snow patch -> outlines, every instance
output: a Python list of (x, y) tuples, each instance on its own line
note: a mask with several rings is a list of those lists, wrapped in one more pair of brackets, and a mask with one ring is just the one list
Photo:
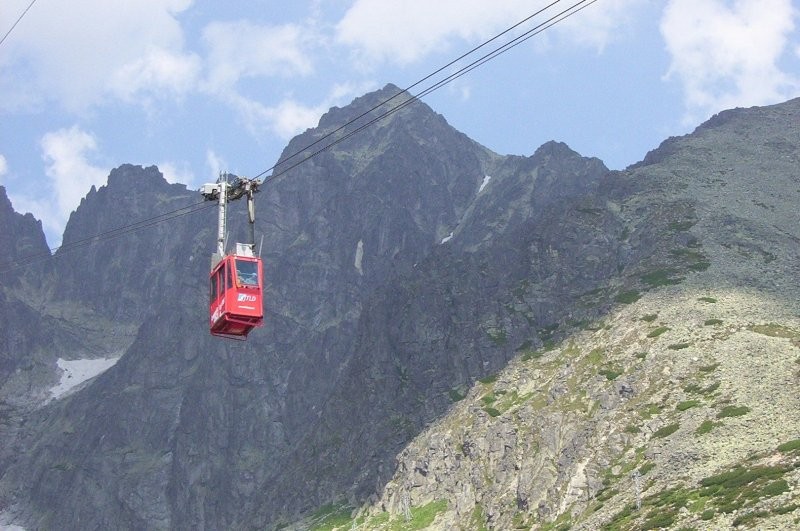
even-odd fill
[(453, 231), (451, 231), (448, 236), (442, 239), (440, 243), (443, 244), (444, 244), (451, 240), (453, 236)]
[(9, 508), (9, 510), (0, 512), (0, 531), (26, 531), (24, 527), (23, 527), (9, 523), (14, 520), (13, 515), (12, 508)]
[(485, 187), (489, 182), (491, 180), (491, 176), (487, 175), (486, 175), (483, 180), (479, 188), (478, 193), (480, 193)]
[(360, 275), (363, 275), (362, 263), (363, 255), (363, 240), (359, 240), (357, 244), (355, 255), (354, 266)]
[(49, 390), (53, 399), (58, 399), (80, 384), (104, 372), (116, 363), (120, 357), (107, 358), (70, 360), (58, 359), (57, 362), (58, 366), (62, 371), (60, 383)]

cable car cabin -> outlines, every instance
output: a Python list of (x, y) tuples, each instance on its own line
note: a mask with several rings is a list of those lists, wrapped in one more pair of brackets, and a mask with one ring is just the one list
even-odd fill
[(238, 254), (243, 249), (239, 247), (236, 254), (224, 256), (212, 269), (210, 276), (210, 331), (212, 335), (243, 340), (252, 329), (263, 325), (262, 284), (262, 263), (260, 258), (254, 257), (248, 246), (246, 253)]

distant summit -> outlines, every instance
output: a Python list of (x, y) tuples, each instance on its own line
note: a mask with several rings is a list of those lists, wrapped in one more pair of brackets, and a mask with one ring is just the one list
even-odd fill
[(29, 264), (31, 259), (35, 258), (40, 259), (49, 255), (49, 249), (42, 228), (41, 221), (35, 219), (33, 215), (29, 213), (23, 215), (15, 212), (4, 187), (0, 185), (0, 239), (0, 248), (2, 252), (0, 256), (0, 275), (16, 276), (14, 271), (6, 271), (12, 269), (16, 271)]

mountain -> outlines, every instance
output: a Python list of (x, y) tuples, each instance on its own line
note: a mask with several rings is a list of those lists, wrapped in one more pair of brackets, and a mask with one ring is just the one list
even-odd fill
[[(90, 191), (68, 222), (63, 246), (36, 277), (28, 271), (0, 279), (0, 312), (19, 321), (1, 353), (3, 422), (0, 426), (0, 522), (30, 528), (261, 529), (408, 526), (448, 529), (571, 528), (577, 529), (728, 526), (740, 518), (781, 528), (796, 519), (798, 408), (791, 386), (797, 383), (800, 330), (797, 306), (799, 99), (771, 107), (725, 111), (685, 137), (669, 139), (637, 165), (618, 173), (558, 142), (548, 142), (528, 157), (498, 155), (469, 139), (421, 102), (409, 105), (352, 138), (337, 129), (352, 118), (366, 124), (378, 104), (400, 91), (391, 85), (323, 115), (318, 126), (291, 140), (257, 201), (256, 235), (262, 235), (266, 282), (265, 325), (242, 344), (211, 338), (206, 328), (209, 255), (214, 243), (216, 212), (199, 194), (166, 182), (155, 167), (120, 166), (104, 186)], [(68, 363), (104, 359), (103, 372), (67, 393), (50, 391), (67, 376)], [(169, 211), (179, 216), (129, 233), (114, 230)], [(231, 240), (245, 236), (243, 205), (231, 205)], [(295, 166), (322, 146), (328, 133), (342, 141)], [(0, 204), (0, 215), (18, 221), (18, 214)]]
[(0, 244), (3, 250), (3, 260), (0, 264), (5, 278), (4, 282), (8, 283), (10, 274), (16, 272), (21, 268), (12, 269), (21, 259), (33, 256), (50, 255), (42, 229), (41, 222), (37, 220), (30, 214), (21, 215), (15, 212), (4, 187), (0, 185), (0, 224), (4, 229), (0, 234)]
[[(627, 172), (610, 172), (598, 188), (591, 214), (599, 221), (616, 217), (624, 228), (614, 236), (640, 255), (625, 263), (614, 280), (617, 290), (587, 294), (568, 308), (585, 307), (615, 298), (619, 304), (602, 312), (601, 318), (565, 330), (561, 340), (538, 348), (525, 348), (509, 365), (454, 397), (454, 406), (399, 453), (394, 475), (374, 502), (363, 508), (359, 522), (370, 529), (391, 514), (398, 520), (431, 521), (439, 529), (725, 529), (743, 526), (764, 529), (797, 528), (800, 455), (800, 411), (795, 390), (800, 379), (800, 293), (797, 285), (800, 233), (796, 210), (800, 195), (797, 165), (800, 160), (800, 99), (771, 107), (723, 112), (685, 137), (670, 139)], [(554, 224), (565, 233), (569, 218)], [(522, 288), (516, 300), (527, 298)]]

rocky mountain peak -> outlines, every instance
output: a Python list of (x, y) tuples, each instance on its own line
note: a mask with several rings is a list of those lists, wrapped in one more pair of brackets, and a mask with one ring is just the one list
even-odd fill
[(750, 126), (754, 125), (752, 121), (760, 122), (771, 117), (785, 116), (789, 114), (796, 114), (800, 108), (800, 98), (796, 98), (780, 104), (763, 107), (737, 108), (724, 110), (717, 113), (696, 128), (695, 133), (705, 130), (720, 127), (735, 121), (748, 121)]
[(341, 108), (333, 107), (320, 118), (318, 127), (323, 130), (336, 128), (366, 113), (371, 113), (363, 121), (367, 121), (410, 99), (413, 95), (392, 84), (388, 84), (382, 88), (355, 98), (351, 103)]
[(40, 259), (49, 255), (50, 251), (46, 241), (41, 222), (30, 213), (22, 214), (15, 211), (4, 187), (0, 186), (0, 236), (0, 271), (10, 268), (15, 270), (7, 273), (0, 273), (16, 277), (25, 270), (19, 266), (26, 264), (32, 258)]
[(543, 144), (535, 150), (533, 157), (536, 159), (543, 159), (549, 157), (558, 157), (565, 158), (580, 157), (582, 156), (570, 148), (566, 143), (552, 140)]
[(14, 211), (13, 210), (9, 197), (8, 199), (6, 188), (0, 184), (0, 212)]
[[(575, 227), (587, 235), (600, 223), (601, 240), (580, 245), (587, 263), (595, 251), (610, 244), (618, 269), (607, 284), (581, 291), (567, 319), (556, 319), (527, 339), (513, 336), (505, 319), (494, 318), (492, 337), (518, 346), (517, 355), (504, 369), (452, 392), (453, 408), (398, 454), (394, 476), (356, 515), (361, 526), (377, 529), (380, 521), (418, 520), (426, 512), (430, 528), (562, 529), (730, 529), (747, 525), (762, 529), (791, 529), (797, 526), (800, 415), (787, 391), (800, 379), (800, 296), (797, 285), (800, 234), (793, 205), (800, 199), (796, 166), (800, 152), (796, 102), (733, 112), (713, 126), (671, 141), (658, 155), (627, 172), (608, 172), (592, 201), (584, 197), (555, 225), (566, 240), (575, 236)], [(506, 321), (532, 299), (541, 302), (548, 275), (528, 274), (506, 301)], [(567, 249), (540, 241), (534, 261), (562, 260)], [(577, 313), (589, 308), (603, 309), (593, 316)]]
[(630, 168), (636, 168), (665, 161), (685, 147), (686, 140), (707, 135), (716, 135), (721, 141), (734, 140), (744, 142), (753, 141), (777, 143), (782, 145), (782, 151), (793, 152), (792, 135), (797, 133), (798, 127), (791, 127), (777, 131), (772, 130), (771, 122), (790, 123), (800, 116), (800, 98), (796, 98), (780, 104), (762, 107), (738, 108), (721, 111), (697, 127), (692, 134), (679, 137), (671, 137), (662, 142), (659, 147), (647, 153), (644, 159)]
[[(207, 261), (213, 249), (215, 213), (209, 208), (118, 236), (112, 230), (199, 202), (197, 193), (166, 183), (155, 168), (126, 165), (113, 171), (107, 185), (90, 192), (70, 220), (66, 241), (78, 242), (106, 228), (112, 232), (73, 253), (58, 253), (35, 305), (19, 304), (18, 291), (2, 284), (0, 315), (13, 324), (0, 341), (0, 405), (5, 419), (0, 425), (0, 522), (35, 528), (370, 528), (395, 524), (438, 529), (524, 528), (633, 529), (668, 525), (729, 527), (741, 516), (791, 528), (797, 501), (797, 410), (792, 405), (800, 330), (797, 286), (800, 240), (796, 221), (798, 140), (796, 104), (749, 111), (734, 120), (675, 140), (645, 164), (618, 173), (558, 142), (547, 143), (530, 156), (499, 156), (460, 133), (419, 101), (370, 128), (275, 176), (260, 193), (256, 234), (264, 239), (266, 325), (240, 344), (208, 336)], [(8, 398), (22, 392), (39, 399), (59, 380), (58, 360), (112, 357), (117, 363), (73, 394), (24, 411)], [(318, 126), (293, 139), (282, 156), (311, 157), (312, 144), (396, 90), (389, 86), (325, 115)], [(770, 473), (748, 482), (748, 491), (729, 489), (719, 475), (742, 469), (750, 479), (765, 467)], [(239, 205), (230, 209), (233, 233), (244, 223)], [(720, 482), (724, 499), (704, 489), (703, 480)], [(641, 475), (638, 510), (633, 470)]]
[[(56, 254), (61, 281), (54, 286), (54, 295), (63, 300), (76, 300), (111, 316), (142, 315), (152, 310), (149, 306), (156, 300), (162, 282), (171, 282), (172, 273), (164, 278), (159, 271), (168, 260), (177, 260), (181, 267), (191, 268), (194, 264), (189, 264), (193, 239), (205, 226), (209, 232), (212, 216), (209, 209), (196, 214), (180, 211), (185, 207), (203, 201), (199, 194), (187, 190), (185, 185), (168, 183), (156, 166), (145, 167), (127, 164), (111, 171), (106, 185), (90, 191), (71, 215), (65, 228), (62, 247)], [(183, 215), (167, 220), (160, 219), (163, 212), (176, 212)], [(115, 285), (128, 285), (131, 289), (121, 294)], [(132, 245), (130, 236), (131, 232), (137, 235)]]
[(63, 241), (68, 244), (75, 240), (96, 234), (96, 227), (107, 227), (112, 230), (146, 218), (149, 212), (156, 213), (157, 195), (167, 193), (171, 195), (186, 193), (186, 186), (179, 184), (169, 184), (156, 166), (143, 167), (139, 165), (125, 164), (111, 170), (107, 179), (107, 183), (99, 188), (92, 187), (76, 209), (70, 216), (65, 229)]
[[(334, 107), (321, 117), (319, 125), (292, 139), (282, 154), (276, 171), (281, 172), (298, 160), (320, 150), (343, 154), (339, 158), (341, 162), (357, 162), (364, 157), (351, 155), (367, 151), (374, 157), (388, 147), (407, 138), (415, 143), (426, 143), (432, 139), (444, 139), (448, 137), (461, 137), (462, 143), (468, 139), (450, 126), (442, 116), (436, 113), (425, 103), (392, 84), (388, 84), (383, 88), (354, 99), (351, 103), (341, 108)], [(370, 134), (358, 134), (357, 130), (368, 125)]]
[(138, 165), (124, 164), (111, 170), (108, 177), (107, 186), (111, 189), (122, 191), (131, 191), (143, 187), (153, 187), (157, 189), (164, 188), (170, 186), (156, 165), (145, 167)]

